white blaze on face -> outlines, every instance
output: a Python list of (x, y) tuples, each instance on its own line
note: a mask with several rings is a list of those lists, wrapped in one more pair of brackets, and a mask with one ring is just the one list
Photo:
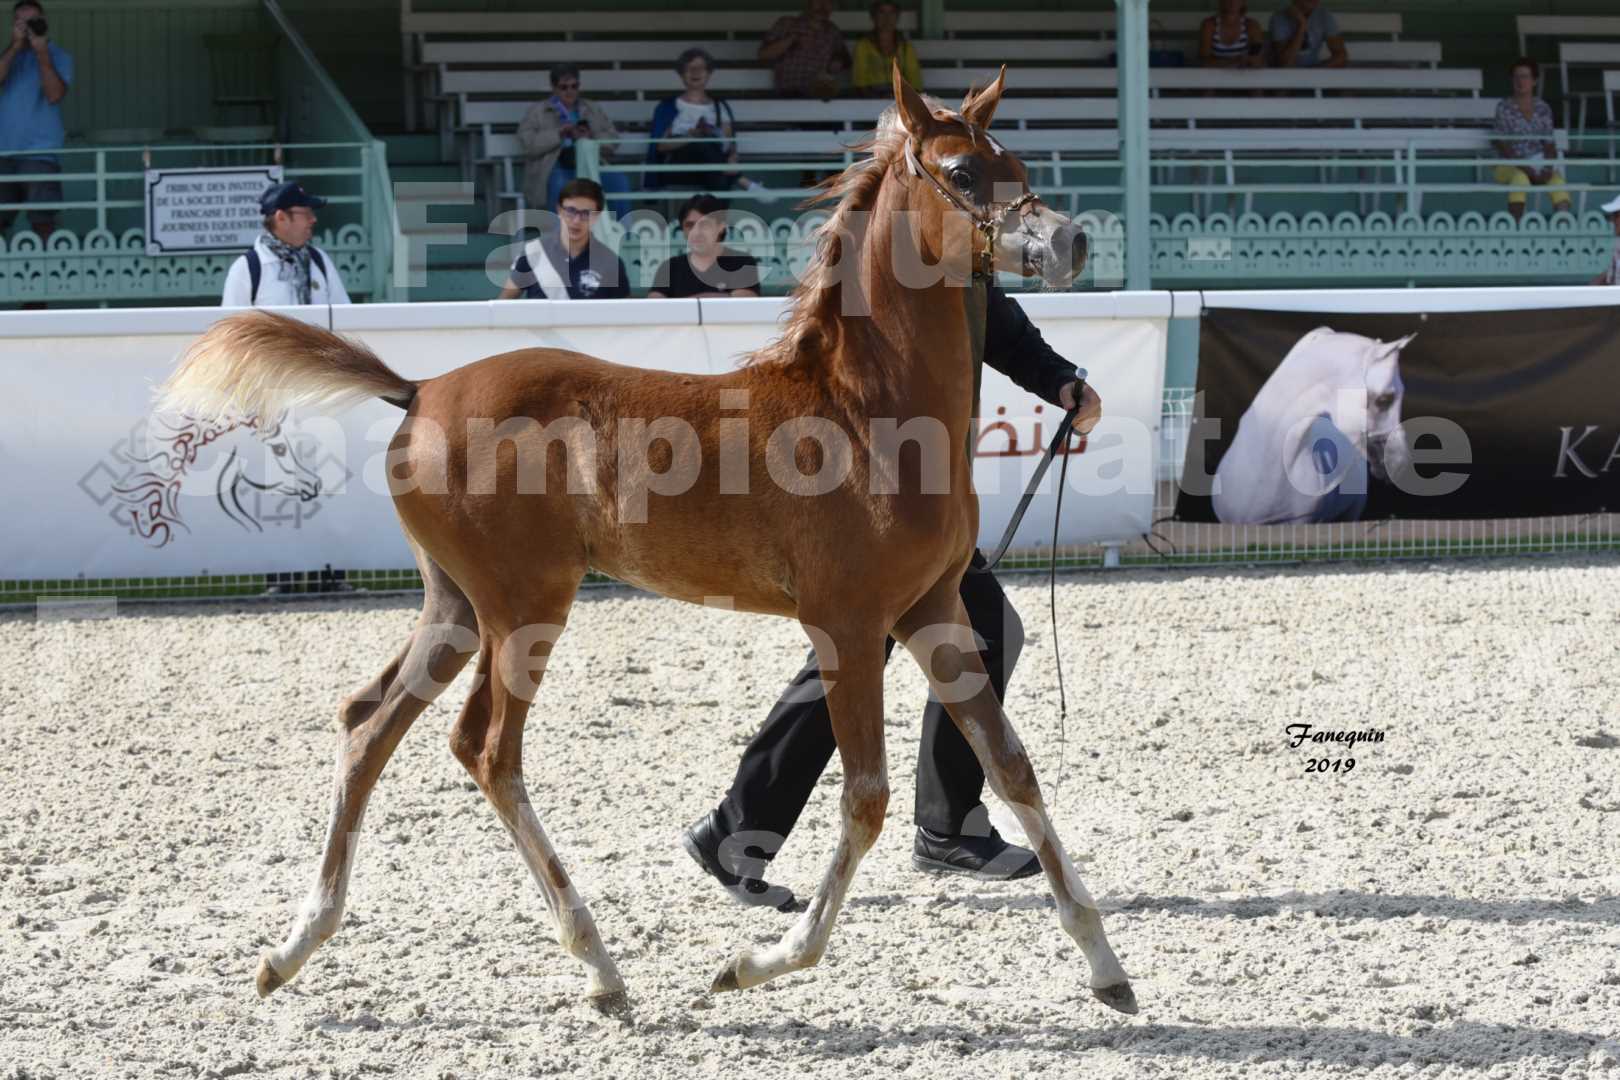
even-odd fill
[(1410, 455), (1401, 427), (1404, 387), (1399, 368), (1400, 353), (1417, 335), (1411, 334), (1389, 344), (1376, 343), (1374, 356), (1367, 368), (1367, 399), (1366, 432), (1369, 462), (1375, 475), (1387, 480), (1390, 473), (1400, 471), (1408, 462)]

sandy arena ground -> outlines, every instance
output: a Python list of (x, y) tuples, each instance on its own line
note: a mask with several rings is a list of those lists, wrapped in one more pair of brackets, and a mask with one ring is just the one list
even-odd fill
[[(1072, 711), (1055, 817), (1137, 989), (1142, 1015), (1123, 1018), (1090, 999), (1082, 956), (1061, 932), (1043, 880), (988, 884), (920, 875), (909, 864), (912, 776), (923, 680), (903, 657), (889, 666), (887, 715), (893, 786), (889, 826), (864, 866), (822, 966), (747, 992), (709, 997), (709, 980), (741, 943), (775, 939), (790, 917), (734, 906), (680, 851), (676, 833), (723, 794), (740, 748), (803, 655), (797, 627), (610, 590), (583, 595), (527, 728), (530, 792), (630, 985), (636, 1016), (624, 1027), (578, 1002), (582, 971), (558, 949), (543, 903), (502, 828), (445, 748), (467, 676), (425, 713), (390, 764), (368, 812), (344, 928), (286, 989), (262, 1003), (252, 987), (259, 950), (280, 940), (312, 877), (328, 811), (335, 701), (373, 674), (403, 639), (416, 614), (413, 599), (127, 607), (117, 618), (71, 622), (0, 616), (0, 1079), (106, 1077), (920, 1077), (1603, 1077), (1620, 1079), (1620, 559), (1567, 559), (1247, 571), (1089, 573), (1062, 580), (1058, 597)], [(1059, 769), (1056, 695), (1044, 579), (1009, 578), (1030, 636), (1008, 703), (1051, 796)], [(773, 875), (807, 893), (833, 849), (836, 763)], [(1385, 731), (1346, 774), (1306, 774), (1307, 750), (1286, 747), (1285, 724)]]

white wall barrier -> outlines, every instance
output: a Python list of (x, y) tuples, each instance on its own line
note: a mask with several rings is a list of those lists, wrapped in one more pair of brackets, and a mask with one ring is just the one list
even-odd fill
[[(185, 308), (5, 313), (0, 319), (0, 491), (10, 512), (0, 517), (0, 579), (163, 577), (300, 570), (326, 565), (357, 570), (406, 568), (412, 564), (383, 481), (383, 450), (401, 420), (399, 410), (374, 401), (335, 416), (295, 414), (279, 427), (190, 423), (150, 415), (151, 393), (189, 342), (229, 310)], [(542, 346), (574, 349), (624, 364), (696, 373), (721, 373), (777, 334), (783, 301), (763, 300), (421, 304), (289, 309), (283, 312), (357, 337), (408, 378), (427, 378), (496, 352)], [(1085, 368), (1104, 397), (1107, 418), (1082, 453), (1071, 454), (1060, 545), (1133, 538), (1149, 528), (1170, 293), (1034, 295), (1020, 298), (1054, 348)], [(986, 423), (974, 476), (981, 496), (981, 543), (998, 538), (1061, 413), (987, 370), (983, 394)], [(1014, 546), (1050, 543), (1052, 502), (1041, 499), (1030, 512)], [(1044, 488), (1054, 491), (1056, 464)]]

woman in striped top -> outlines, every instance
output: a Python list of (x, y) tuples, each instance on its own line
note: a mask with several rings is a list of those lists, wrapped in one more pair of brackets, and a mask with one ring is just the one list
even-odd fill
[(1201, 65), (1209, 67), (1258, 67), (1264, 63), (1263, 48), (1264, 38), (1257, 20), (1248, 17), (1244, 0), (1221, 0), (1217, 14), (1207, 18), (1202, 22), (1199, 53)]

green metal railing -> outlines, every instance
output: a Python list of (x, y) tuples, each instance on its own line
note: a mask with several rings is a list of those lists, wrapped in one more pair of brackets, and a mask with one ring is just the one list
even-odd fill
[[(375, 239), (379, 211), (364, 196), (372, 158), (369, 143), (179, 143), (139, 146), (65, 147), (53, 152), (63, 171), (17, 173), (6, 178), (11, 182), (56, 181), (63, 186), (63, 199), (0, 205), (0, 213), (27, 216), (29, 225), (0, 240), (0, 303), (91, 301), (116, 302), (218, 298), (226, 272), (240, 251), (147, 255), (144, 219), (146, 169), (281, 164), (287, 176), (298, 178), (329, 197), (333, 206), (323, 213), (323, 233), (316, 241), (333, 256), (353, 291), (380, 298)], [(56, 228), (43, 238), (36, 229), (39, 211), (54, 211)], [(38, 151), (0, 155), (24, 159), (40, 157)]]
[[(153, 141), (109, 145), (71, 145), (45, 152), (0, 153), (0, 157), (58, 159), (61, 172), (34, 171), (6, 176), (8, 182), (52, 181), (63, 186), (58, 200), (0, 204), (0, 214), (28, 217), (28, 224), (0, 240), (0, 305), (33, 302), (126, 302), (217, 299), (237, 251), (147, 255), (143, 209), (145, 171), (152, 167), (181, 168), (282, 165), (286, 176), (300, 180), (330, 200), (317, 242), (332, 255), (351, 293), (375, 300), (394, 299), (392, 264), (398, 227), (384, 144), (372, 137), (273, 0), (264, 0), (265, 17), (277, 28), (279, 124), (261, 128), (199, 129), (197, 135), (169, 141), (153, 131)], [(40, 211), (54, 212), (54, 228), (44, 237), (34, 228)]]
[[(1615, 133), (1567, 137), (1571, 151), (1556, 162), (1575, 213), (1550, 215), (1553, 186), (1500, 184), (1493, 172), (1504, 160), (1492, 154), (1426, 149), (1434, 144), (1414, 137), (1403, 146), (1366, 151), (1160, 151), (1149, 155), (1149, 260), (1157, 284), (1357, 281), (1390, 284), (1537, 281), (1582, 283), (1607, 264), (1614, 241), (1612, 228), (1595, 209), (1620, 183)], [(1093, 235), (1110, 266), (1097, 278), (1117, 283), (1127, 275), (1127, 247), (1122, 219), (1125, 167), (1118, 155), (1026, 154), (1032, 184), (1050, 204), (1074, 216), (1089, 212), (1108, 220), (1112, 232)], [(735, 168), (753, 177), (833, 171), (840, 167), (848, 149), (830, 133), (827, 154), (784, 160), (744, 160), (736, 166), (648, 164), (645, 160), (598, 162), (594, 144), (580, 143), (582, 176), (606, 169), (639, 176), (660, 175), (673, 186), (613, 195), (633, 204), (673, 203), (694, 192), (680, 176)], [(795, 204), (814, 189), (772, 186), (767, 192), (717, 192), (771, 217), (766, 236), (745, 237), (737, 246), (781, 267), (794, 260), (788, 248), (803, 242), (803, 213)], [(642, 230), (626, 256), (635, 280), (681, 248), (676, 232), (661, 236)], [(1515, 191), (1528, 194), (1530, 211), (1521, 223), (1508, 214), (1508, 196)], [(636, 156), (651, 138), (621, 138), (621, 158)]]

